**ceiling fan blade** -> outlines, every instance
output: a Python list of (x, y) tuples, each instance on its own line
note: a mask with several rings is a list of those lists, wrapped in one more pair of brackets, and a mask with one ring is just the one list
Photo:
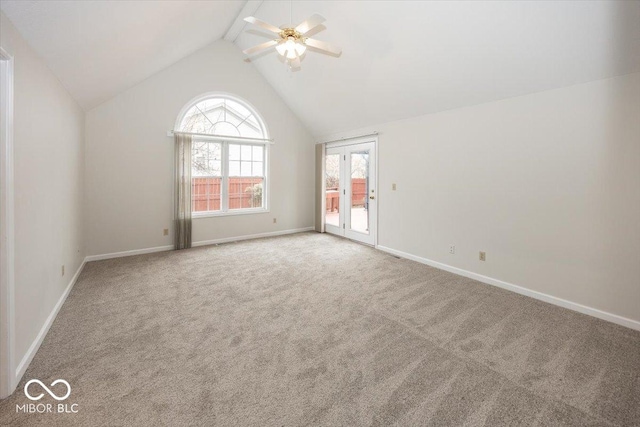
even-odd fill
[(278, 44), (278, 41), (274, 40), (270, 40), (270, 41), (257, 45), (247, 49), (243, 50), (243, 54), (250, 55), (257, 52), (274, 46)]
[(326, 42), (308, 38), (303, 41), (308, 46), (335, 56), (339, 56), (342, 52), (341, 49)]
[(250, 30), (246, 30), (245, 33), (250, 34), (261, 37), (271, 39), (273, 39), (274, 35), (272, 33), (268, 33), (260, 31), (256, 29), (248, 29)]
[(244, 18), (245, 21), (252, 24), (259, 26), (274, 33), (278, 34), (283, 30), (272, 25), (258, 19), (252, 16), (251, 16)]
[(303, 35), (310, 31), (312, 29), (324, 22), (326, 19), (322, 16), (318, 14), (313, 14), (313, 15), (298, 25), (295, 29), (297, 31)]
[(304, 34), (304, 37), (312, 37), (317, 34), (327, 29), (326, 26), (325, 26), (321, 24), (308, 31)]

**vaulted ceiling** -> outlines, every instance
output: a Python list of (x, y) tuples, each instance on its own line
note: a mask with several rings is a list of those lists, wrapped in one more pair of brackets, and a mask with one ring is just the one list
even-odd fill
[[(313, 37), (341, 46), (343, 53), (339, 59), (311, 52), (303, 59), (301, 71), (291, 74), (273, 53), (255, 59), (254, 64), (315, 135), (326, 135), (434, 112), (491, 101), (628, 73), (640, 70), (640, 2), (535, 1), (490, 2), (348, 1), (293, 2), (293, 23), (299, 22), (317, 11), (326, 18), (326, 29)], [(289, 23), (289, 2), (263, 2), (254, 16), (277, 26)], [(266, 39), (245, 32), (235, 42), (242, 50)]]
[(114, 96), (195, 51), (224, 36), (245, 2), (223, 1), (60, 1), (1, 0), (0, 5), (2, 10), (26, 40), (32, 46), (62, 83), (83, 108), (89, 109)]
[[(491, 2), (349, 1), (263, 1), (253, 15), (278, 26), (289, 23), (289, 15), (295, 24), (316, 12), (327, 18), (326, 29), (313, 37), (341, 46), (343, 53), (339, 59), (309, 51), (302, 62), (302, 71), (291, 73), (274, 53), (258, 56), (251, 61), (315, 136), (334, 134), (376, 124), (525, 94), (633, 72), (640, 71), (640, 1)], [(221, 38), (235, 21), (238, 28), (244, 1), (23, 1), (2, 0), (0, 4), (3, 11), (81, 105), (88, 110), (213, 41)], [(240, 50), (267, 40), (244, 31), (234, 42)]]

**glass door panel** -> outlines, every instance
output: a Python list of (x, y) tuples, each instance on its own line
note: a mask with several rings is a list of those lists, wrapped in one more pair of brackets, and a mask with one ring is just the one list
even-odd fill
[(325, 218), (325, 223), (327, 230), (334, 233), (338, 233), (343, 229), (342, 225), (343, 221), (341, 218), (341, 204), (343, 201), (341, 195), (342, 191), (341, 178), (342, 167), (341, 166), (342, 154), (340, 150), (328, 149), (325, 158), (325, 201), (326, 205)]
[(345, 182), (346, 190), (345, 205), (349, 207), (345, 211), (345, 226), (344, 237), (371, 245), (375, 244), (376, 207), (375, 178), (375, 144), (371, 142), (345, 146), (344, 165), (346, 177)]
[(350, 189), (351, 193), (350, 208), (350, 229), (362, 233), (369, 234), (369, 175), (369, 150), (355, 151), (350, 153)]

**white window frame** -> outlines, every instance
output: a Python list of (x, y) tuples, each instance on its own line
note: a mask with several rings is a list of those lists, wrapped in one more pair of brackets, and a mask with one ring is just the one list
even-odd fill
[[(221, 92), (209, 92), (194, 98), (183, 107), (178, 116), (174, 127), (177, 131), (181, 131), (182, 122), (187, 112), (198, 103), (211, 98), (225, 98), (241, 104), (253, 114), (263, 130), (263, 138), (261, 139), (227, 137), (218, 135), (210, 135), (194, 134), (193, 141), (216, 141), (222, 144), (222, 155), (221, 168), (222, 172), (221, 195), (221, 209), (217, 211), (210, 211), (192, 212), (192, 219), (203, 218), (266, 213), (270, 212), (269, 202), (270, 198), (270, 181), (269, 177), (270, 147), (273, 143), (269, 138), (269, 132), (264, 120), (255, 107), (247, 101), (232, 94)], [(264, 149), (263, 178), (263, 208), (229, 209), (228, 186), (229, 178), (228, 171), (229, 167), (228, 144), (253, 145), (262, 145)]]
[[(215, 140), (214, 142), (222, 144), (221, 167), (221, 209), (218, 211), (208, 211), (192, 212), (192, 218), (199, 218), (240, 215), (262, 213), (266, 213), (270, 212), (268, 200), (269, 200), (269, 181), (268, 177), (269, 169), (268, 165), (269, 153), (269, 144), (253, 142), (246, 142), (223, 140)], [(229, 175), (229, 144), (234, 144), (256, 146), (263, 146), (263, 192), (262, 196), (263, 206), (259, 208), (229, 209), (229, 193), (228, 195)], [(204, 136), (196, 136), (193, 141), (200, 141), (213, 140)], [(208, 178), (205, 176), (192, 176), (192, 180), (196, 178)]]

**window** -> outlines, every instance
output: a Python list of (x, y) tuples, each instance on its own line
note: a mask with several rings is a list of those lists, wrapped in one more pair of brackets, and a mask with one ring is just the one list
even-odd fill
[(182, 116), (178, 130), (193, 133), (192, 156), (192, 209), (194, 216), (219, 215), (265, 211), (267, 207), (266, 191), (267, 187), (267, 163), (268, 141), (263, 123), (252, 109), (238, 100), (225, 96), (217, 96), (204, 98), (191, 105)]

